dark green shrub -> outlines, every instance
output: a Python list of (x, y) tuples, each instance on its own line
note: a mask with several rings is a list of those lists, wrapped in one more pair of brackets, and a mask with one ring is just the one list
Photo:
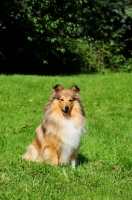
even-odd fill
[[(132, 16), (131, 1), (105, 0), (86, 0), (82, 1), (78, 0), (71, 1), (47, 0), (32, 0), (34, 1), (26, 0), (19, 1), (17, 0), (6, 0), (0, 2), (0, 61), (0, 65), (4, 70), (11, 71), (14, 73), (18, 72), (31, 73), (61, 73), (96, 72), (103, 72), (106, 70), (112, 70), (117, 71), (121, 69), (127, 59), (131, 57), (132, 35)], [(125, 71), (130, 71), (130, 63), (127, 68), (125, 64)]]

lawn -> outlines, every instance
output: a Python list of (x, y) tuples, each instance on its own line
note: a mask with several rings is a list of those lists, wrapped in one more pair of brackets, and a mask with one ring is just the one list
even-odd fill
[[(12, 76), (0, 75), (0, 137), (1, 153), (0, 157), (1, 173), (1, 190), (0, 195), (2, 200), (79, 200), (132, 200), (132, 74), (122, 73), (114, 73), (116, 74), (96, 75), (59, 76), (35, 76), (13, 75)], [(70, 166), (62, 167), (49, 166), (43, 163), (29, 163), (24, 161), (21, 157), (25, 152), (28, 145), (34, 138), (34, 131), (41, 121), (44, 106), (49, 99), (52, 87), (58, 83), (67, 88), (75, 83), (81, 90), (82, 101), (87, 120), (87, 132), (83, 135), (79, 151), (78, 160), (78, 165), (74, 171)]]

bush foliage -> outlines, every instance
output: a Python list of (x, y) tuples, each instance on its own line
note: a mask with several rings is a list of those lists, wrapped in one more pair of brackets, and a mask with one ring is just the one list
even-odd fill
[[(26, 0), (6, 0), (0, 2), (0, 51), (1, 70), (13, 72), (36, 73), (48, 73), (52, 74), (59, 73), (95, 72), (104, 72), (104, 70), (118, 70), (131, 71), (132, 61), (131, 56), (132, 52), (131, 48), (132, 44), (132, 1), (124, 0), (107, 0), (109, 1), (101, 0), (75, 0), (71, 1), (47, 0), (32, 0), (34, 1)], [(121, 67), (126, 63), (125, 67)]]

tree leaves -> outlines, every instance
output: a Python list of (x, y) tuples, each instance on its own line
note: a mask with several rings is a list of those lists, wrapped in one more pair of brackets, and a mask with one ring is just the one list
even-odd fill
[[(81, 71), (86, 72), (100, 71), (109, 66), (110, 69), (116, 69), (124, 63), (125, 56), (130, 57), (131, 55), (131, 33), (132, 31), (131, 26), (132, 22), (131, 13), (131, 7), (126, 0), (121, 1), (103, 0), (100, 1), (96, 0), (78, 0), (70, 1), (48, 0), (32, 0), (34, 1), (26, 0), (19, 1), (17, 0), (8, 0), (0, 2), (0, 24), (1, 32), (0, 39), (2, 42), (0, 49), (0, 60), (2, 60), (3, 66), (12, 66), (14, 71), (19, 68), (27, 70), (27, 66), (33, 70), (34, 67), (37, 71), (38, 66), (45, 71), (53, 72), (62, 73), (60, 70), (63, 69), (65, 73)], [(103, 60), (99, 61), (100, 55), (103, 54)], [(69, 64), (73, 66), (72, 70), (68, 68)], [(103, 44), (105, 48), (102, 50)], [(47, 63), (49, 67), (47, 70)], [(58, 66), (55, 68), (52, 66)]]

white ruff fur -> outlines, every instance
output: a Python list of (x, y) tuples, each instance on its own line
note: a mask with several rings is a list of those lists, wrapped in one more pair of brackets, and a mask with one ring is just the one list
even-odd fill
[[(69, 163), (69, 159), (73, 151), (73, 150), (77, 150), (80, 142), (80, 138), (83, 132), (84, 132), (84, 128), (83, 126), (79, 126), (76, 128), (75, 128), (72, 118), (70, 119), (66, 119), (64, 118), (62, 122), (63, 131), (62, 132), (61, 131), (60, 138), (62, 142), (62, 148), (61, 155), (59, 160), (59, 164), (61, 165), (65, 165)], [(75, 166), (75, 161), (73, 161), (71, 162), (73, 169)]]

